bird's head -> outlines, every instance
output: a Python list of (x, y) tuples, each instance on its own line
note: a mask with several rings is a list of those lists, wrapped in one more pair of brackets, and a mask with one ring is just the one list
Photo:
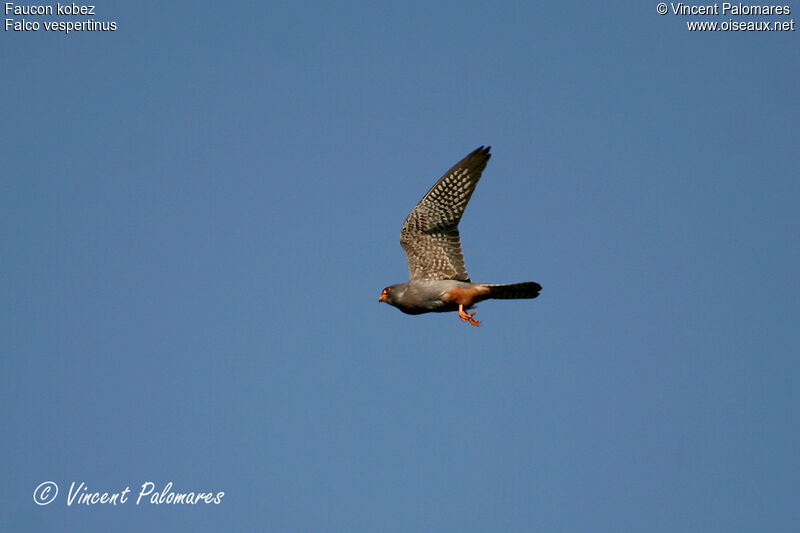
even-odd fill
[(392, 291), (392, 287), (388, 287), (384, 288), (379, 298), (379, 302), (388, 302), (391, 296)]

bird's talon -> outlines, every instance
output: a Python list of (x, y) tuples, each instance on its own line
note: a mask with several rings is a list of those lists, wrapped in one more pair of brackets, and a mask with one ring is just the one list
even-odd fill
[(473, 326), (479, 327), (482, 324), (478, 320), (473, 318), (477, 311), (470, 314), (465, 312), (460, 309), (459, 312), (459, 316), (462, 322), (469, 322)]

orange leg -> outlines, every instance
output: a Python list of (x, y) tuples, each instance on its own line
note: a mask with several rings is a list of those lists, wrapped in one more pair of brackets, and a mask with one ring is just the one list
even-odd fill
[(464, 307), (463, 304), (459, 304), (459, 308), (458, 310), (459, 316), (463, 322), (468, 322), (472, 325), (478, 327), (481, 325), (480, 321), (473, 318), (477, 311), (470, 314), (464, 311)]

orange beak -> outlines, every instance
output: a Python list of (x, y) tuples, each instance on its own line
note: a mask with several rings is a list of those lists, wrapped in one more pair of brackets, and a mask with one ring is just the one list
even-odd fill
[(384, 302), (386, 301), (388, 296), (387, 293), (383, 292), (379, 298), (379, 302)]

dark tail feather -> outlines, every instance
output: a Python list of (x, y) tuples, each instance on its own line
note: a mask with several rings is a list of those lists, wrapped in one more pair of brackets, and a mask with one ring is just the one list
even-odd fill
[(487, 298), (496, 299), (531, 299), (537, 297), (542, 288), (541, 285), (535, 282), (522, 282), (524, 283), (506, 284), (486, 284), (490, 291)]

